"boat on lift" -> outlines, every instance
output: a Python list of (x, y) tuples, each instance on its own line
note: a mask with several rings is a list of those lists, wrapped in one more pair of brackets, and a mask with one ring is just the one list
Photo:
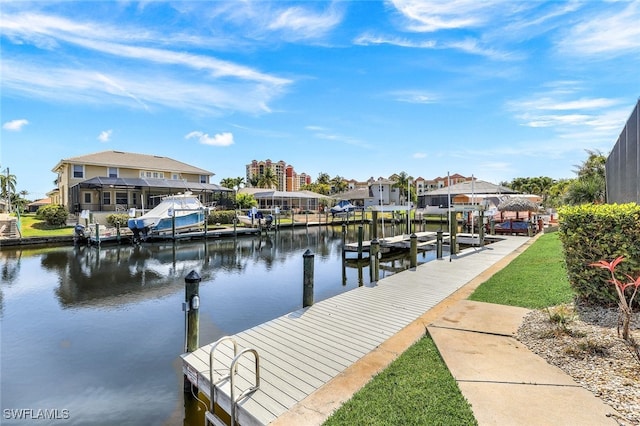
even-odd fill
[(355, 211), (357, 207), (347, 200), (340, 200), (335, 206), (330, 209), (330, 211), (333, 217), (339, 216), (343, 216)]
[(204, 225), (206, 217), (205, 212), (205, 206), (199, 201), (198, 197), (189, 192), (163, 197), (161, 203), (148, 212), (136, 218), (130, 218), (128, 221), (128, 227), (133, 232), (134, 240), (139, 240), (154, 236), (158, 236), (170, 234), (175, 231), (176, 233), (187, 232), (201, 229)]

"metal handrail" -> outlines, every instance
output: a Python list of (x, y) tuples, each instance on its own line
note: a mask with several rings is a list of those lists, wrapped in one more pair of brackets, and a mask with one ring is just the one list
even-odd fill
[[(220, 378), (215, 382), (213, 380), (213, 373), (214, 353), (217, 346), (222, 342), (226, 340), (230, 340), (233, 345), (233, 350), (234, 362), (237, 357), (238, 353), (238, 346), (234, 338), (230, 336), (224, 336), (212, 344), (209, 354), (210, 369), (209, 373), (210, 387), (210, 411), (213, 415), (214, 411), (215, 399), (215, 385), (228, 378), (232, 376), (231, 372), (234, 368), (233, 361), (229, 371), (229, 374)], [(235, 366), (235, 372), (237, 372), (237, 366)]]
[[(231, 412), (231, 426), (236, 425), (236, 402), (247, 396), (258, 389), (260, 384), (260, 375), (259, 356), (257, 350), (252, 348), (248, 348), (241, 351), (233, 360), (230, 367), (230, 390)], [(245, 390), (236, 398), (234, 397), (235, 391), (234, 377), (237, 372), (237, 364), (240, 358), (245, 354), (250, 352), (254, 354), (255, 362), (255, 385)]]

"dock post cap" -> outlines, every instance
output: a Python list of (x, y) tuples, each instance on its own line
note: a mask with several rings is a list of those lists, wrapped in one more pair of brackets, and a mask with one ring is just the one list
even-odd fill
[(201, 280), (201, 278), (199, 274), (194, 270), (192, 270), (185, 278), (185, 282), (188, 283), (193, 283), (200, 282)]
[(314, 256), (314, 255), (311, 251), (310, 249), (307, 249), (303, 255), (303, 257), (305, 257)]

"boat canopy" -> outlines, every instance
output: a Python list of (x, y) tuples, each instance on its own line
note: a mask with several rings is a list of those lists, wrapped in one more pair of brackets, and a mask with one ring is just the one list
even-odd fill
[(100, 189), (98, 188), (109, 187), (127, 189), (160, 188), (174, 190), (180, 190), (198, 192), (233, 192), (233, 190), (216, 184), (193, 182), (175, 179), (133, 178), (95, 177), (94, 177), (78, 184), (79, 187), (83, 188)]
[(162, 218), (169, 217), (168, 213), (171, 208), (174, 211), (176, 215), (185, 214), (180, 211), (193, 211), (204, 208), (203, 206), (196, 197), (189, 195), (179, 195), (175, 196), (170, 196), (163, 198), (162, 202), (151, 210), (144, 214), (141, 218), (147, 217), (154, 218)]

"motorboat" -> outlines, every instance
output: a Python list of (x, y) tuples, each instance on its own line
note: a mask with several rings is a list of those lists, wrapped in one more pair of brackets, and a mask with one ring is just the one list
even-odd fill
[(142, 239), (155, 235), (165, 235), (174, 232), (185, 232), (202, 228), (205, 220), (205, 208), (198, 198), (188, 191), (187, 193), (168, 196), (163, 198), (159, 204), (148, 212), (136, 218), (130, 218), (128, 221), (128, 227), (133, 232), (135, 240)]
[(334, 206), (330, 209), (331, 214), (335, 217), (336, 216), (345, 215), (348, 213), (355, 211), (357, 207), (347, 200), (341, 200)]
[(257, 211), (249, 211), (247, 215), (236, 215), (239, 222), (247, 226), (256, 227), (265, 227), (268, 229), (270, 228), (273, 222), (273, 217), (270, 213), (265, 216), (262, 212), (255, 210)]

